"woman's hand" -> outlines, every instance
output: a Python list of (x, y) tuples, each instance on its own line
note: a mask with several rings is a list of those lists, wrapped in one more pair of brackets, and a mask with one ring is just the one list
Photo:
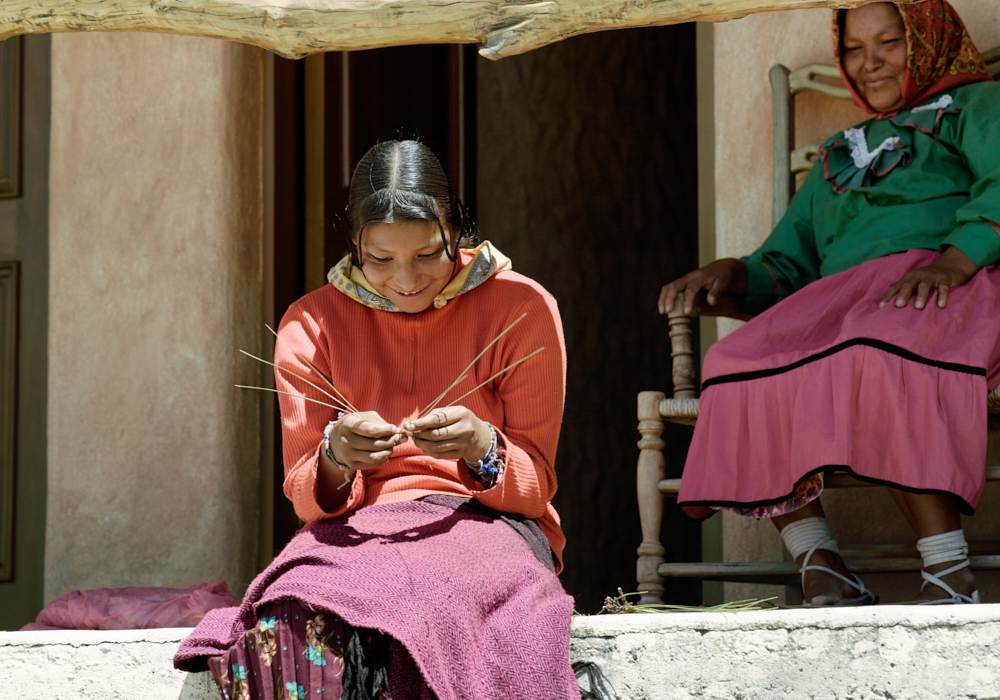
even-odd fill
[(375, 411), (347, 414), (336, 422), (329, 434), (331, 451), (338, 462), (354, 470), (372, 469), (379, 466), (389, 459), (395, 447), (405, 441), (406, 436), (401, 433), (398, 427), (387, 422)]
[(684, 310), (686, 314), (691, 314), (697, 294), (702, 290), (708, 290), (707, 300), (710, 306), (714, 306), (722, 294), (745, 294), (747, 285), (747, 264), (741, 260), (730, 258), (725, 258), (710, 263), (664, 286), (661, 291), (658, 304), (660, 314), (667, 314), (673, 310), (676, 298), (679, 293), (684, 293)]
[(933, 290), (937, 292), (937, 306), (942, 309), (946, 306), (949, 290), (965, 283), (975, 275), (978, 269), (974, 262), (957, 247), (949, 247), (937, 261), (927, 266), (911, 270), (891, 286), (879, 304), (880, 309), (896, 296), (894, 305), (897, 309), (906, 307), (911, 296), (915, 297), (914, 307), (923, 310)]
[(415, 444), (419, 449), (429, 456), (442, 459), (457, 459), (462, 458), (473, 462), (484, 458), (488, 453), (492, 440), (492, 432), (488, 425), (464, 406), (457, 405), (451, 407), (435, 409), (427, 415), (404, 424), (403, 428), (407, 434), (412, 436)]

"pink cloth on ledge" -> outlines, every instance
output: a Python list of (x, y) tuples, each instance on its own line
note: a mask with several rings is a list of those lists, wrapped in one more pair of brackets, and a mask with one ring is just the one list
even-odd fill
[(225, 581), (195, 585), (185, 589), (154, 587), (131, 587), (108, 589), (75, 590), (45, 606), (34, 622), (24, 626), (21, 631), (54, 630), (62, 629), (103, 630), (145, 629), (196, 626), (210, 610), (232, 607), (240, 602), (229, 593)]
[(888, 288), (908, 271), (934, 262), (941, 254), (920, 249), (871, 261), (808, 285), (714, 345), (706, 356), (699, 419), (688, 455), (678, 502), (689, 517), (707, 517), (717, 507), (754, 508), (787, 502), (801, 482), (817, 472), (847, 470), (859, 477), (912, 491), (955, 495), (969, 514), (976, 507), (985, 481), (986, 393), (1000, 381), (1000, 270), (996, 265), (982, 270), (966, 284), (951, 290), (945, 310), (933, 303), (923, 310), (877, 306)]

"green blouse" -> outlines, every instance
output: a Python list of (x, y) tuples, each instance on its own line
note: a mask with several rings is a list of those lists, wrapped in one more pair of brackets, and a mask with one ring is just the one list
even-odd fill
[(942, 250), (955, 245), (981, 268), (1000, 260), (1000, 115), (1000, 83), (979, 82), (937, 94), (924, 103), (889, 119), (874, 119), (835, 135), (822, 146), (820, 159), (792, 201), (784, 217), (759, 249), (742, 259), (748, 264), (748, 288), (742, 309), (756, 314), (821, 277), (831, 275), (872, 259), (912, 249)]

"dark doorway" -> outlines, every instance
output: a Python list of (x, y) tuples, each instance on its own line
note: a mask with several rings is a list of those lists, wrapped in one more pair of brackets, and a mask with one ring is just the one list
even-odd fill
[[(478, 58), (473, 47), (411, 47), (323, 57), (323, 263), (312, 276), (314, 284), (344, 252), (342, 236), (334, 226), (346, 203), (346, 189), (352, 165), (376, 140), (419, 135), (440, 154), (481, 226), (481, 234), (513, 259), (514, 269), (538, 280), (556, 296), (563, 316), (569, 362), (567, 403), (557, 463), (560, 486), (556, 501), (568, 539), (563, 580), (581, 612), (594, 612), (617, 587), (634, 590), (636, 549), (641, 540), (635, 491), (637, 449), (636, 394), (643, 390), (663, 390), (671, 385), (667, 322), (656, 314), (655, 301), (660, 286), (697, 265), (697, 176), (694, 24), (662, 28), (608, 32), (578, 38), (494, 63)], [(304, 62), (276, 61), (275, 313), (279, 317), (291, 302), (310, 288), (309, 214), (306, 193), (311, 183), (305, 134), (308, 130), (307, 86), (319, 83)], [(701, 557), (700, 527), (668, 508), (664, 524), (667, 561), (698, 561)], [(281, 549), (299, 524), (281, 493), (280, 441), (276, 441), (275, 549)], [(679, 477), (691, 430), (669, 425), (664, 435), (668, 475)], [(697, 605), (701, 599), (699, 583), (667, 583), (666, 600)]]
[[(558, 300), (565, 330), (568, 359), (567, 400), (557, 461), (559, 490), (554, 501), (568, 539), (562, 580), (581, 613), (597, 612), (606, 596), (636, 590), (636, 550), (641, 539), (636, 494), (637, 433), (637, 392), (645, 390), (671, 391), (671, 364), (667, 321), (657, 314), (656, 301), (661, 285), (698, 266), (695, 24), (606, 32), (579, 37), (494, 63), (481, 59), (477, 71), (479, 103), (479, 223), (483, 234), (512, 259), (515, 269), (541, 282)], [(666, 561), (701, 561), (700, 525), (684, 519), (668, 502), (663, 524)], [(669, 424), (664, 434), (667, 475), (680, 476), (692, 429)], [(666, 581), (665, 601), (694, 605), (702, 602), (699, 582)]]

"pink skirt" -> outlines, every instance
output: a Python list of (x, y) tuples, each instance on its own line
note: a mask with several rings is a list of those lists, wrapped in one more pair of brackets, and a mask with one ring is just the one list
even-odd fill
[(1000, 383), (1000, 266), (985, 268), (966, 284), (951, 290), (946, 309), (937, 308), (935, 296), (924, 310), (877, 306), (889, 287), (911, 269), (933, 263), (940, 252), (913, 250), (871, 261), (808, 285), (712, 346), (705, 359), (700, 414), (686, 462), (678, 503), (688, 516), (702, 519), (721, 507), (761, 518), (792, 510), (819, 496), (822, 472), (849, 471), (854, 477), (916, 493), (948, 494), (958, 499), (963, 513), (972, 514), (984, 487), (987, 427), (986, 392)]

